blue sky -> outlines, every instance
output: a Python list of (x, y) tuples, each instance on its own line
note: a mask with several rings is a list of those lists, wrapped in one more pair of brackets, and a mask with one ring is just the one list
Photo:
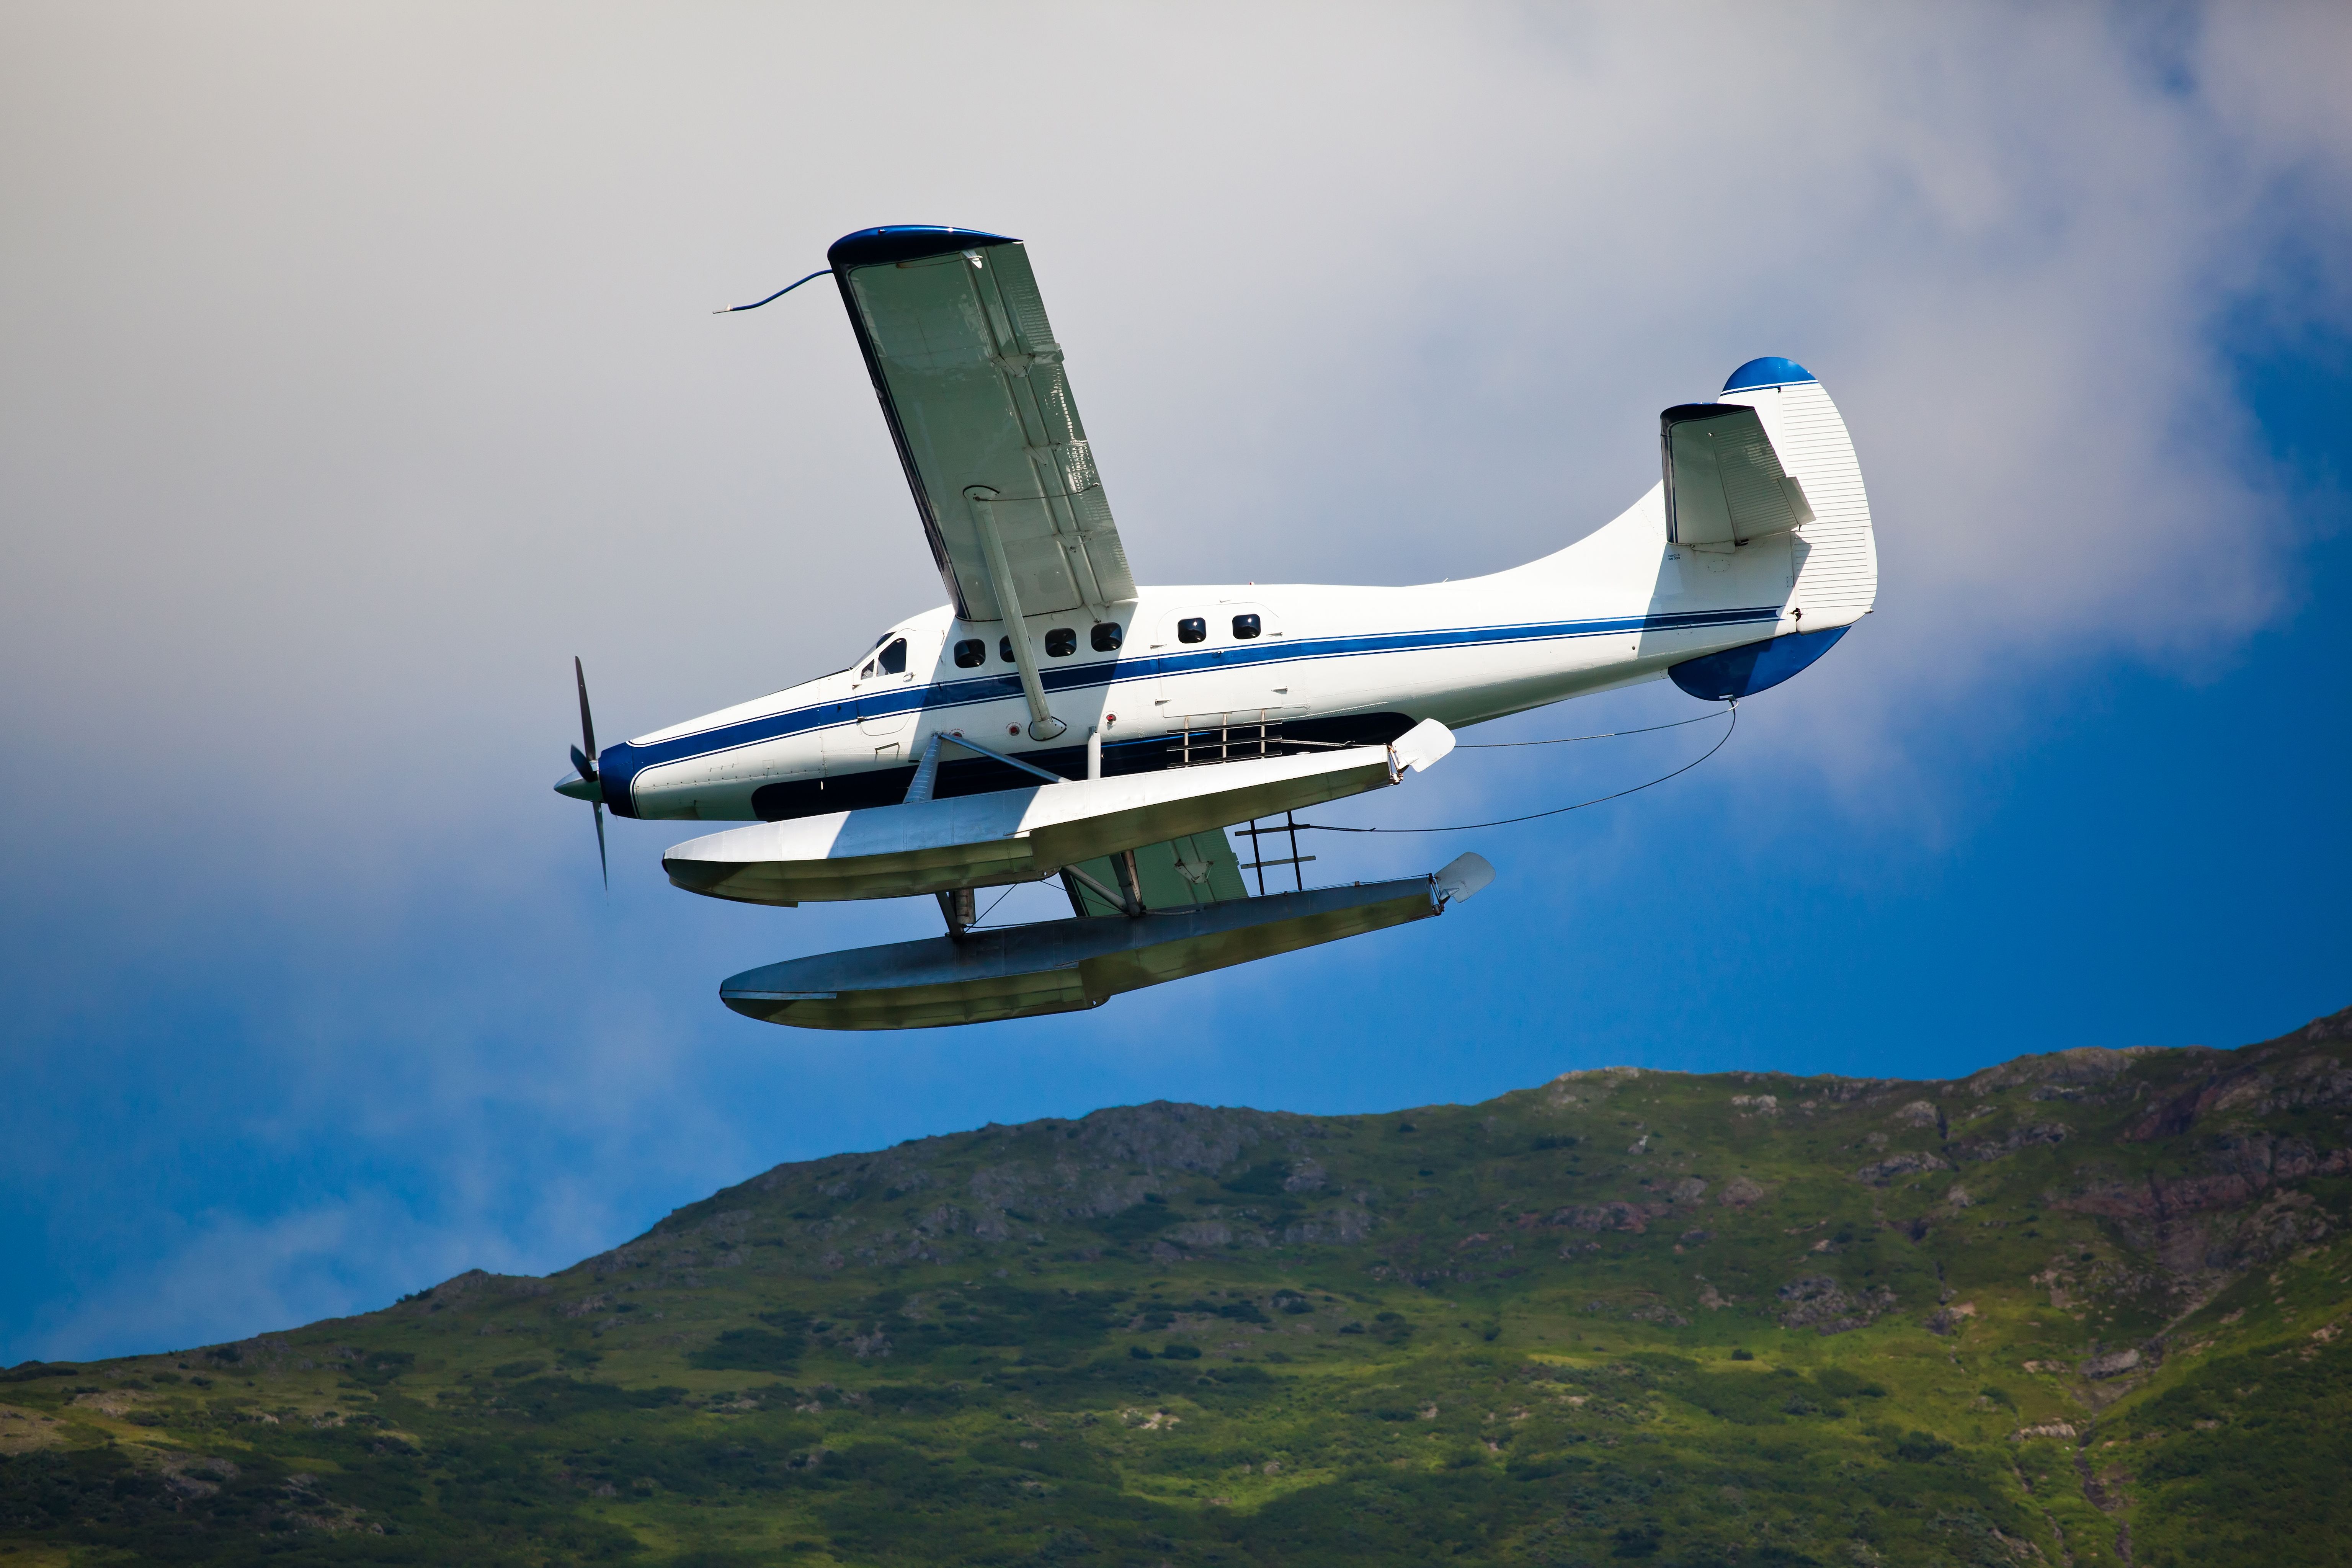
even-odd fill
[[(959, 134), (955, 15), (886, 9), (899, 96), (879, 121), (843, 118), (877, 89), (850, 26), (719, 9), (536, 11), (245, 10), (197, 29), (170, 14), (26, 8), (3, 25), (0, 157), (23, 222), (2, 249), (0, 708), (18, 762), (1, 846), (0, 973), (14, 1006), (0, 1045), (0, 1363), (204, 1342), (377, 1303), (467, 1268), (554, 1268), (776, 1161), (1157, 1097), (1332, 1112), (1477, 1098), (1604, 1062), (1932, 1077), (2068, 1045), (2242, 1044), (2352, 1002), (2346, 918), (2352, 412), (2352, 125), (2323, 66), (2348, 43), (2340, 14), (2170, 13), (1956, 9), (1937, 29), (1830, 6), (1762, 29), (1727, 11), (1705, 47), (1610, 13), (1244, 12), (1132, 12), (1045, 62), (1068, 100), (1022, 131), (1055, 147), (1055, 179)], [(1444, 920), (1126, 999), (1084, 1016), (898, 1037), (803, 1036), (727, 1014), (715, 984), (753, 963), (929, 931), (929, 905), (763, 911), (692, 900), (662, 881), (660, 825), (614, 824), (612, 895), (598, 891), (586, 814), (547, 793), (571, 736), (570, 655), (586, 657), (604, 730), (630, 734), (837, 666), (862, 636), (938, 595), (835, 302), (814, 289), (748, 319), (702, 314), (798, 276), (840, 231), (900, 220), (983, 224), (1029, 237), (1131, 553), (1146, 580), (1410, 581), (1482, 571), (1550, 551), (1609, 518), (1654, 477), (1654, 416), (1758, 353), (1790, 353), (1824, 376), (1855, 431), (1884, 549), (1881, 609), (1814, 671), (1745, 706), (1738, 739), (1700, 771), (1595, 811), (1439, 840), (1318, 843), (1333, 876), (1426, 868), (1475, 847), (1502, 877)], [(1638, 783), (1705, 748), (1697, 726), (1635, 739), (1455, 758), (1332, 819), (1399, 824), (1507, 815)], [(1689, 700), (1656, 685), (1515, 719), (1483, 739), (1579, 734), (1685, 716)]]

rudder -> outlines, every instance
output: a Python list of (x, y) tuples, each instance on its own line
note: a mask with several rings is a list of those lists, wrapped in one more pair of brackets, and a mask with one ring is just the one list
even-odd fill
[(1801, 365), (1784, 358), (1764, 357), (1744, 363), (1728, 378), (1716, 403), (1753, 408), (1780, 467), (1796, 481), (1810, 516), (1800, 520), (1793, 531), (1797, 558), (1787, 607), (1790, 621), (1805, 634), (1850, 626), (1873, 609), (1877, 581), (1874, 539), (1868, 501), (1851, 438), (1835, 405), (1817, 378)]

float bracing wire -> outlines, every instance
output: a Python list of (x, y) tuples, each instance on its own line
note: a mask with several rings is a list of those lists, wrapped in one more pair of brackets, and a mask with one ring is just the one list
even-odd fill
[[(1724, 710), (1732, 720), (1722, 737), (1701, 756), (1671, 772), (1629, 788), (1572, 805), (1514, 817), (1474, 824), (1428, 827), (1362, 827), (1309, 824), (1297, 824), (1298, 830), (1312, 829), (1362, 834), (1421, 834), (1462, 831), (1516, 824), (1568, 813), (1621, 798), (1664, 783), (1699, 765), (1721, 750), (1737, 729), (1737, 703), (1733, 700)], [(1710, 719), (1717, 714), (1702, 715)]]

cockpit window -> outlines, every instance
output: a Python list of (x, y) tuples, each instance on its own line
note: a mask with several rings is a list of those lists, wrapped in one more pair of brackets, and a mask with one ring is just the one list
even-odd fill
[(907, 668), (908, 644), (905, 638), (900, 637), (891, 641), (881, 651), (877, 661), (882, 673), (895, 675), (903, 674)]

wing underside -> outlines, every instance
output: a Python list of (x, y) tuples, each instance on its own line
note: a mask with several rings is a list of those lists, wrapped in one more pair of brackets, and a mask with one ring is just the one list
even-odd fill
[(1003, 620), (1009, 598), (1025, 616), (1089, 609), (1105, 619), (1111, 605), (1135, 597), (1135, 587), (1024, 246), (999, 236), (944, 229), (885, 229), (849, 237), (833, 247), (831, 258), (942, 578), (961, 616), (969, 621)]
[[(1247, 897), (1238, 861), (1223, 829), (1211, 829), (1131, 851), (1136, 890), (1140, 902), (1149, 910), (1183, 909)], [(1085, 882), (1066, 878), (1063, 882), (1076, 915), (1086, 917), (1118, 917), (1125, 911)], [(1126, 879), (1110, 856), (1081, 863), (1080, 868), (1099, 888), (1117, 889)]]

